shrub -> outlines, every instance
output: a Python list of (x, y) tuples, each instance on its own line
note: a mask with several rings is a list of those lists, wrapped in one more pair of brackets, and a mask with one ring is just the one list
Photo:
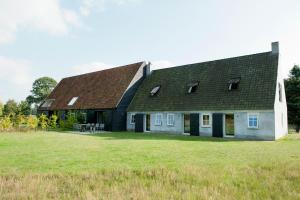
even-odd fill
[(0, 130), (3, 131), (8, 131), (12, 129), (13, 128), (13, 124), (9, 116), (6, 116), (0, 120)]
[(27, 127), (31, 129), (36, 129), (38, 125), (38, 120), (36, 116), (32, 115), (30, 115), (29, 117), (28, 115), (27, 122)]
[(70, 112), (67, 114), (67, 118), (63, 123), (62, 121), (64, 120), (59, 120), (61, 121), (61, 125), (64, 125), (62, 126), (61, 127), (61, 128), (70, 129), (72, 129), (74, 124), (77, 123), (77, 119), (75, 113)]
[(39, 126), (44, 130), (48, 128), (48, 119), (46, 115), (45, 114), (41, 114), (43, 115), (40, 115), (38, 122), (39, 120)]
[(56, 115), (52, 115), (49, 120), (49, 127), (51, 128), (55, 128), (53, 129), (57, 128), (57, 121), (58, 117)]

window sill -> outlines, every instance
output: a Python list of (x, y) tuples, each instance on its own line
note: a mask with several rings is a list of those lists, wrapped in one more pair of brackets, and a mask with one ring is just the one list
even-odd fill
[(167, 124), (167, 126), (174, 127), (176, 125), (172, 124)]
[(201, 126), (201, 128), (211, 128), (211, 126)]
[(248, 129), (253, 130), (258, 130), (260, 128), (256, 127), (248, 127)]

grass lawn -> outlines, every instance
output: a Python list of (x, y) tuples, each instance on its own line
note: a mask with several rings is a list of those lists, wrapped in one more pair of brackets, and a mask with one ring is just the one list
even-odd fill
[(111, 133), (90, 136), (55, 132), (38, 132), (34, 133), (0, 133), (0, 199), (300, 199), (300, 135), (290, 135), (286, 138), (275, 142), (227, 140), (222, 139), (165, 135), (154, 135), (131, 133)]

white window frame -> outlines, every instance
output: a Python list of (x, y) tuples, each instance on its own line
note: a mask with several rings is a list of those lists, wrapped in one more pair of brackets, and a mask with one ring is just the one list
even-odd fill
[(73, 106), (75, 104), (79, 97), (74, 97), (69, 101), (68, 106)]
[[(135, 114), (131, 114), (130, 117), (130, 124), (135, 124)], [(134, 118), (134, 123), (133, 121)]]
[[(168, 114), (167, 115), (167, 125), (170, 126), (174, 126), (175, 124), (175, 115), (170, 113)], [(172, 116), (172, 121), (170, 121), (170, 117)]]
[[(212, 123), (212, 115), (209, 113), (202, 113), (201, 116), (201, 127), (208, 128), (210, 128)], [(209, 124), (208, 125), (204, 125), (204, 118), (203, 120), (204, 116), (209, 116)]]
[[(161, 113), (157, 113), (156, 115), (155, 113), (155, 126), (162, 126), (163, 115)], [(160, 121), (158, 121), (158, 116), (160, 116)]]
[[(259, 114), (257, 113), (248, 113), (247, 122), (249, 130), (250, 129), (258, 129), (259, 127)], [(253, 117), (251, 116), (256, 116), (257, 122), (257, 126), (250, 126), (250, 117)]]

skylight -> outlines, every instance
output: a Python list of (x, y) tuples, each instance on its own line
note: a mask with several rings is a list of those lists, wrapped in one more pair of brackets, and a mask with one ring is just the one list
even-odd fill
[(68, 104), (68, 106), (73, 106), (76, 101), (77, 101), (78, 97), (73, 97)]
[(152, 96), (156, 95), (160, 89), (161, 86), (156, 86), (151, 90), (150, 95)]
[(198, 87), (199, 83), (198, 82), (194, 82), (189, 84), (188, 85), (188, 92), (189, 94), (194, 93), (195, 93)]
[(48, 99), (47, 100), (46, 99), (42, 105), (40, 106), (44, 108), (49, 108), (51, 106), (55, 99)]
[(241, 78), (233, 78), (229, 80), (228, 85), (228, 89), (229, 91), (236, 90), (238, 89), (239, 81), (240, 83)]

